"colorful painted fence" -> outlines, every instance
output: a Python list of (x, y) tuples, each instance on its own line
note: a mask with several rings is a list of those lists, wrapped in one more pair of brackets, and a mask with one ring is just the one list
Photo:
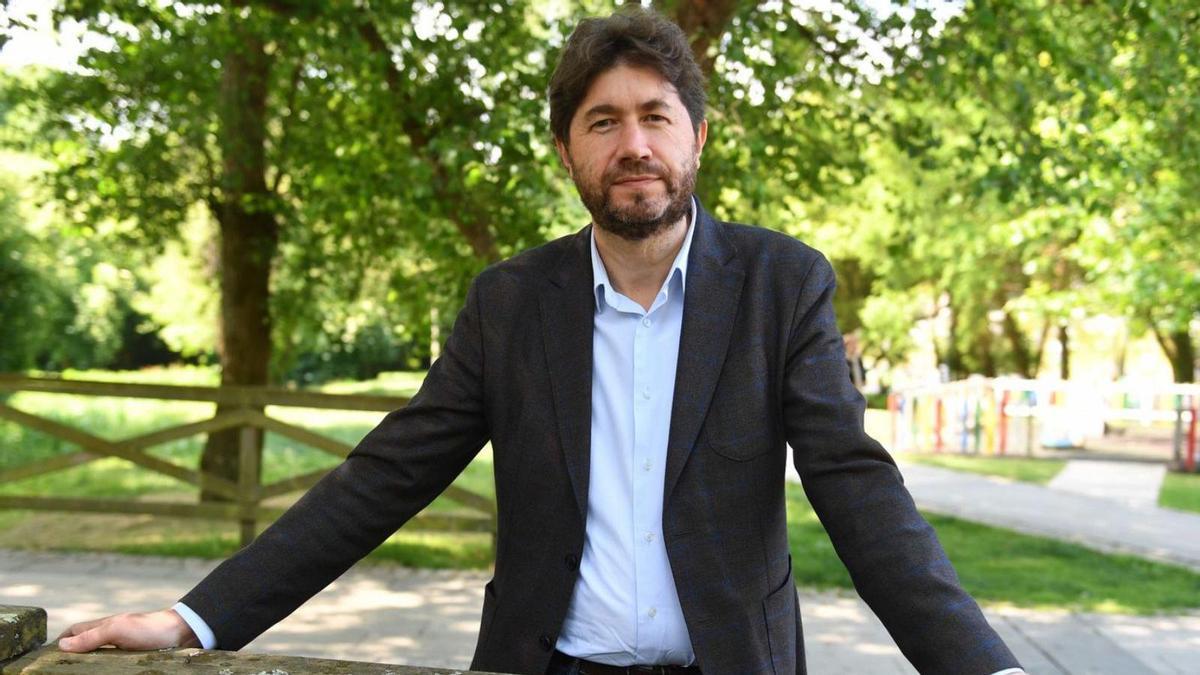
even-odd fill
[(1172, 455), (1175, 465), (1187, 471), (1197, 471), (1197, 418), (1200, 413), (1200, 384), (1176, 384), (1151, 386), (1122, 383), (1100, 384), (1058, 380), (1027, 380), (1015, 378), (972, 378), (961, 381), (897, 390), (889, 396), (892, 450), (902, 451), (951, 452), (982, 455), (1033, 454), (1038, 447), (1060, 448), (1081, 447), (1085, 438), (1102, 435), (1109, 424), (1120, 422), (1172, 428)]

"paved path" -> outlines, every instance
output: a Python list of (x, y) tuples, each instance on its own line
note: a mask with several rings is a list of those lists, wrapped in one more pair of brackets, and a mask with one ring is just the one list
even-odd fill
[(1075, 542), (1098, 550), (1129, 553), (1200, 570), (1200, 515), (1152, 506), (1135, 506), (1115, 500), (1025, 483), (904, 462), (903, 455), (897, 455), (906, 484), (919, 507), (925, 510), (1028, 533)]
[[(454, 668), (467, 668), (474, 647), (486, 573), (438, 572), (368, 565), (353, 570), (247, 648), (252, 651)], [(1193, 673), (1200, 660), (1200, 615), (1149, 618), (989, 609), (989, 618), (1029, 671), (1035, 675)], [(52, 637), (72, 623), (119, 611), (133, 611), (169, 606), (216, 563), (205, 561), (98, 554), (50, 554), (0, 550), (0, 603), (36, 605), (47, 608)], [(858, 598), (852, 594), (801, 590), (809, 669), (813, 675), (899, 673), (914, 674), (881, 625)]]
[(1148, 463), (1094, 460), (1070, 460), (1059, 473), (1046, 486), (1052, 489), (1114, 501), (1129, 506), (1142, 509), (1156, 507), (1161, 486), (1166, 473), (1166, 465), (1162, 463)]

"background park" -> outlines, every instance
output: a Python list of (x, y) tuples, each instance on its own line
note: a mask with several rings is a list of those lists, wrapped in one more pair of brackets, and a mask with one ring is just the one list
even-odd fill
[[(580, 228), (589, 220), (551, 146), (544, 90), (558, 51), (578, 18), (612, 12), (612, 1), (244, 0), (212, 4), (155, 0), (8, 0), (0, 14), (0, 605), (47, 606), (52, 632), (100, 613), (168, 605), (296, 498), (383, 416), (415, 392), (453, 321), (470, 279), (488, 264)], [(873, 434), (891, 450), (964, 581), (1031, 672), (1193, 672), (1200, 659), (1200, 474), (1196, 474), (1200, 278), (1200, 4), (1167, 0), (892, 2), (888, 0), (666, 0), (652, 4), (682, 25), (709, 80), (710, 132), (696, 194), (717, 217), (784, 231), (824, 251), (839, 274), (836, 308)], [(492, 549), (491, 449), (486, 447), (446, 495), (317, 603), (253, 645), (263, 651), (462, 668), (469, 660)], [(790, 486), (789, 519), (813, 672), (912, 672), (862, 605), (798, 482)], [(106, 580), (96, 597), (72, 585), (82, 576)]]

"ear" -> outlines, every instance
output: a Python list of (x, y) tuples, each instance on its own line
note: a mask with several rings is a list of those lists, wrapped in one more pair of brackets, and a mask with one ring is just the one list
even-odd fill
[(696, 156), (697, 168), (699, 167), (700, 157), (702, 153), (707, 137), (708, 124), (706, 119), (702, 119), (697, 128), (696, 149)]
[(561, 139), (555, 138), (555, 147), (561, 163), (566, 170), (569, 176), (573, 177), (573, 171), (570, 159), (570, 155), (567, 146), (563, 143)]

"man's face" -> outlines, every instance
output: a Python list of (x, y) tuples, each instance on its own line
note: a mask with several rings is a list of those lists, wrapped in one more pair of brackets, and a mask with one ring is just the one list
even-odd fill
[(597, 227), (632, 241), (640, 241), (673, 225), (687, 214), (707, 129), (703, 120), (695, 132), (686, 110), (674, 87), (651, 68), (619, 65), (597, 76), (575, 114), (569, 130), (569, 147), (558, 141), (557, 149)]

